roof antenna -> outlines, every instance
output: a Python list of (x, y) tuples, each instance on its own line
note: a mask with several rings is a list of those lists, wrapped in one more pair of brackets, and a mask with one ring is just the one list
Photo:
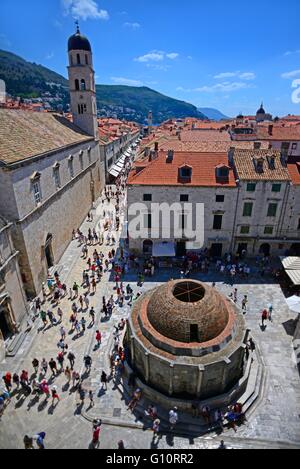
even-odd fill
[(75, 24), (77, 28), (76, 34), (80, 34), (79, 23), (78, 19), (77, 21), (76, 19)]

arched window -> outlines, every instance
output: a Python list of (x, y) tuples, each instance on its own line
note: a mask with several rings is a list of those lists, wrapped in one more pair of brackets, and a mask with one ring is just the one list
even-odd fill
[(88, 56), (86, 53), (85, 58), (86, 65), (89, 65)]
[(77, 78), (75, 81), (75, 90), (78, 91), (80, 90), (79, 81)]
[(71, 53), (70, 58), (70, 63), (72, 67), (73, 65), (73, 56)]
[(80, 65), (81, 64), (80, 55), (81, 54), (77, 54), (77, 64)]
[(86, 89), (86, 83), (84, 79), (82, 79), (81, 82), (81, 91), (85, 91)]
[(150, 240), (145, 240), (143, 243), (143, 253), (147, 255), (152, 255), (153, 246), (153, 242)]

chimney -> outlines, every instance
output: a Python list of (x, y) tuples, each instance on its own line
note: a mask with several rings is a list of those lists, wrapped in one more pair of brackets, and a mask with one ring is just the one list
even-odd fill
[(268, 128), (268, 133), (271, 137), (273, 134), (273, 125), (269, 125)]
[(157, 142), (155, 142), (155, 149), (154, 147), (155, 152), (157, 152), (159, 148), (159, 143)]
[(171, 163), (173, 162), (174, 154), (174, 150), (168, 150), (166, 161), (166, 163)]
[(144, 150), (144, 155), (145, 157), (149, 157), (150, 153), (150, 148), (148, 147), (147, 146)]

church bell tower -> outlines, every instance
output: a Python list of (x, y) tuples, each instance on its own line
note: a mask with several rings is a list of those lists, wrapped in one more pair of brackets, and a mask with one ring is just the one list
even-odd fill
[(68, 45), (69, 65), (68, 70), (71, 105), (71, 109), (74, 124), (87, 134), (92, 136), (98, 140), (99, 138), (98, 130), (97, 113), (96, 90), (95, 85), (95, 73), (93, 67), (92, 49), (89, 40), (80, 33), (79, 25), (77, 21), (77, 30), (75, 34), (69, 38)]

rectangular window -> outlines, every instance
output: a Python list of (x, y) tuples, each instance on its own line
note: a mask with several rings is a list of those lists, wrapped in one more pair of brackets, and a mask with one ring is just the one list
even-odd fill
[(144, 194), (143, 196), (143, 200), (146, 201), (152, 201), (152, 194)]
[(297, 143), (293, 143), (292, 146), (292, 150), (297, 150)]
[(256, 188), (256, 184), (254, 183), (248, 183), (247, 186), (247, 192), (255, 192)]
[(264, 229), (264, 234), (268, 235), (272, 235), (273, 233), (273, 227), (271, 226), (266, 226)]
[(281, 191), (281, 184), (273, 184), (272, 187), (272, 192), (277, 192), (277, 193)]
[(88, 151), (88, 156), (89, 166), (91, 163), (91, 148), (89, 148)]
[(152, 227), (152, 215), (150, 214), (145, 214), (144, 217), (144, 228), (151, 229)]
[(244, 205), (243, 214), (243, 216), (247, 217), (251, 217), (252, 215), (253, 207), (253, 203), (246, 202)]
[(223, 195), (216, 195), (216, 202), (224, 202), (225, 198), (225, 196)]
[(221, 230), (222, 228), (222, 222), (223, 216), (221, 215), (214, 215), (213, 228), (215, 230)]
[(298, 220), (298, 228), (296, 229), (300, 230), (300, 217)]
[(267, 216), (270, 217), (276, 217), (278, 204), (274, 203), (270, 203), (268, 209), (268, 211)]
[(183, 195), (180, 195), (180, 202), (188, 202), (189, 200), (189, 195), (185, 194), (181, 194)]
[(58, 168), (54, 170), (54, 179), (56, 188), (59, 189), (61, 185), (60, 179), (60, 175), (59, 170)]
[(241, 226), (240, 231), (241, 234), (249, 234), (250, 230), (250, 226)]
[(33, 183), (34, 198), (35, 198), (36, 205), (40, 204), (42, 199), (41, 198), (40, 183), (41, 182), (37, 181)]

